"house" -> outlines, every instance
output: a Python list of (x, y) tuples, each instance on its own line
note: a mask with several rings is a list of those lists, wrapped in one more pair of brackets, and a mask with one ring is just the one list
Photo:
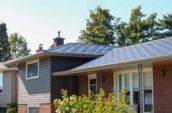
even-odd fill
[[(107, 92), (111, 92), (113, 85), (118, 92), (123, 86), (127, 89), (127, 94), (130, 98), (130, 104), (137, 106), (140, 113), (172, 113), (172, 37), (168, 37), (170, 38), (166, 38), (149, 42), (134, 45), (120, 48), (115, 48), (103, 55), (103, 56), (69, 70), (57, 72), (53, 73), (54, 76), (59, 77), (64, 77), (68, 76), (69, 78), (78, 76), (78, 80), (79, 94), (86, 93), (90, 91), (95, 92), (102, 88)], [(71, 85), (72, 87), (72, 82)]]
[(17, 89), (16, 91), (17, 87), (17, 68), (14, 67), (10, 67), (10, 68), (3, 65), (5, 64), (1, 63), (0, 63), (0, 113), (6, 113), (7, 110), (7, 106), (10, 104), (18, 102), (17, 101)]
[(69, 95), (75, 94), (77, 95), (88, 94), (88, 92), (97, 92), (100, 88), (104, 89), (106, 93), (113, 92), (113, 87), (118, 91), (124, 86), (127, 90), (127, 94), (130, 98), (130, 104), (138, 107), (138, 111), (141, 113), (172, 113), (172, 75), (172, 37), (162, 39), (130, 46), (118, 48), (113, 48), (109, 46), (91, 45), (75, 43), (63, 44), (63, 39), (60, 34), (54, 40), (54, 47), (47, 50), (45, 50), (40, 46), (36, 54), (31, 55), (21, 58), (7, 62), (5, 66), (18, 66), (18, 95), (19, 113), (54, 113), (53, 100), (61, 97), (60, 93), (60, 89), (65, 89), (69, 91)]
[(73, 94), (79, 94), (78, 84), (74, 85), (70, 85), (78, 82), (78, 76), (64, 77), (56, 77), (51, 74), (58, 71), (63, 71), (72, 69), (78, 66), (95, 59), (102, 56), (112, 48), (109, 46), (92, 45), (86, 44), (73, 43), (63, 44), (64, 40), (65, 39), (60, 36), (60, 31), (55, 39), (54, 37), (54, 43), (53, 47), (47, 50), (43, 50), (42, 45), (40, 45), (39, 49), (38, 49), (36, 54), (34, 54), (21, 58), (13, 60), (6, 62), (6, 66), (17, 66), (18, 68), (18, 112), (21, 113), (55, 113), (54, 107), (53, 104), (53, 100), (56, 98), (60, 98), (61, 96), (60, 91), (61, 89), (65, 89), (71, 91), (68, 93)]

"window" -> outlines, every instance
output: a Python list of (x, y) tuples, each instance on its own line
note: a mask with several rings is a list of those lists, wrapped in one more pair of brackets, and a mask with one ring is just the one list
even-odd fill
[(88, 78), (88, 88), (89, 92), (96, 93), (97, 89), (96, 80), (96, 74), (92, 74), (94, 75), (89, 75)]
[(5, 107), (0, 107), (0, 113), (6, 113), (7, 112), (7, 108)]
[[(124, 86), (126, 88), (127, 92), (127, 96), (131, 97), (130, 98), (130, 104), (135, 105), (139, 105), (139, 81), (138, 74), (137, 70), (127, 70), (129, 71), (125, 70), (127, 71), (121, 71), (117, 73), (118, 77), (117, 75), (117, 80), (116, 82), (118, 87), (118, 91), (120, 91), (120, 89)], [(153, 90), (152, 83), (153, 80), (152, 75), (152, 70), (150, 69), (143, 69), (143, 97), (144, 107), (144, 111), (145, 113), (149, 113), (152, 112), (153, 106), (152, 108), (153, 103), (152, 96), (152, 88)]]
[(26, 79), (30, 79), (39, 78), (39, 60), (34, 60), (36, 61), (27, 62), (26, 67)]
[(39, 113), (39, 107), (29, 107), (29, 113)]
[(1, 72), (0, 75), (0, 94), (3, 93), (3, 76)]

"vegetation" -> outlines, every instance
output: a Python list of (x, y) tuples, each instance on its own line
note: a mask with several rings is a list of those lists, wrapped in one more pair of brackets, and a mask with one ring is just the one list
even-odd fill
[(28, 55), (30, 51), (27, 46), (27, 43), (23, 36), (22, 36), (17, 33), (12, 33), (8, 38), (6, 25), (5, 23), (1, 23), (0, 26), (0, 62), (6, 61), (8, 60), (17, 58), (22, 57)]
[(141, 10), (141, 6), (139, 6), (131, 10), (129, 21), (127, 22), (122, 21), (119, 17), (115, 17), (111, 14), (110, 13), (108, 9), (104, 9), (100, 7), (98, 7), (90, 12), (90, 19), (87, 20), (86, 29), (81, 31), (81, 35), (79, 38), (80, 41), (84, 43), (99, 44), (103, 44), (107, 45), (109, 44), (113, 44), (117, 46), (126, 46), (149, 41), (157, 39), (164, 38), (170, 36), (172, 36), (172, 14), (164, 15), (162, 19), (157, 20), (157, 14), (153, 13), (149, 15), (144, 14)]
[(18, 108), (17, 103), (12, 103), (14, 104), (9, 104), (7, 108), (7, 113), (18, 113)]
[(85, 95), (79, 96), (73, 95), (70, 97), (68, 96), (67, 91), (62, 90), (62, 99), (56, 99), (54, 102), (55, 107), (56, 111), (56, 113), (134, 113), (134, 111), (133, 107), (127, 104), (129, 99), (125, 98), (124, 97), (125, 92), (126, 94), (126, 90), (124, 89), (120, 90), (122, 91), (116, 96), (115, 97), (113, 93), (109, 94), (109, 96), (105, 96), (105, 94), (103, 90), (102, 89), (96, 94), (91, 94), (87, 96)]

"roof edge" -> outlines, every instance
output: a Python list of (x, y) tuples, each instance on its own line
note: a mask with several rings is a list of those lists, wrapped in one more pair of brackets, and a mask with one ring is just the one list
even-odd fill
[(138, 60), (126, 62), (123, 62), (115, 64), (111, 64), (100, 66), (85, 68), (79, 69), (75, 69), (75, 68), (70, 70), (57, 72), (52, 73), (53, 76), (58, 76), (69, 75), (74, 74), (87, 72), (100, 70), (103, 69), (108, 69), (115, 68), (119, 67), (132, 65), (137, 64), (138, 64), (142, 63), (143, 64), (156, 62), (165, 60), (172, 59), (172, 55), (167, 55), (169, 56), (164, 56), (145, 59)]

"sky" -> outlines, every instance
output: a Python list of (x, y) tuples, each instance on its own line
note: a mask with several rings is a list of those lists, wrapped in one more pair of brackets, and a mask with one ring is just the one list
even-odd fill
[(0, 22), (4, 22), (7, 24), (8, 34), (16, 32), (25, 37), (25, 38), (28, 43), (28, 46), (31, 50), (33, 54), (38, 47), (39, 44), (43, 44), (44, 49), (48, 49), (53, 42), (53, 38), (57, 37), (57, 31), (61, 30), (61, 36), (65, 38), (65, 43), (73, 42), (77, 42), (78, 38), (80, 34), (80, 30), (84, 29), (85, 25), (86, 25), (86, 21), (89, 17), (90, 10), (94, 9), (98, 6), (109, 9), (111, 14), (116, 17), (120, 17), (123, 21), (128, 21), (130, 15), (131, 9), (141, 4), (143, 13), (148, 14), (154, 13), (154, 12), (158, 13), (158, 18), (161, 18), (163, 14), (172, 13), (172, 9), (171, 4), (172, 4), (172, 0), (0, 0)]

